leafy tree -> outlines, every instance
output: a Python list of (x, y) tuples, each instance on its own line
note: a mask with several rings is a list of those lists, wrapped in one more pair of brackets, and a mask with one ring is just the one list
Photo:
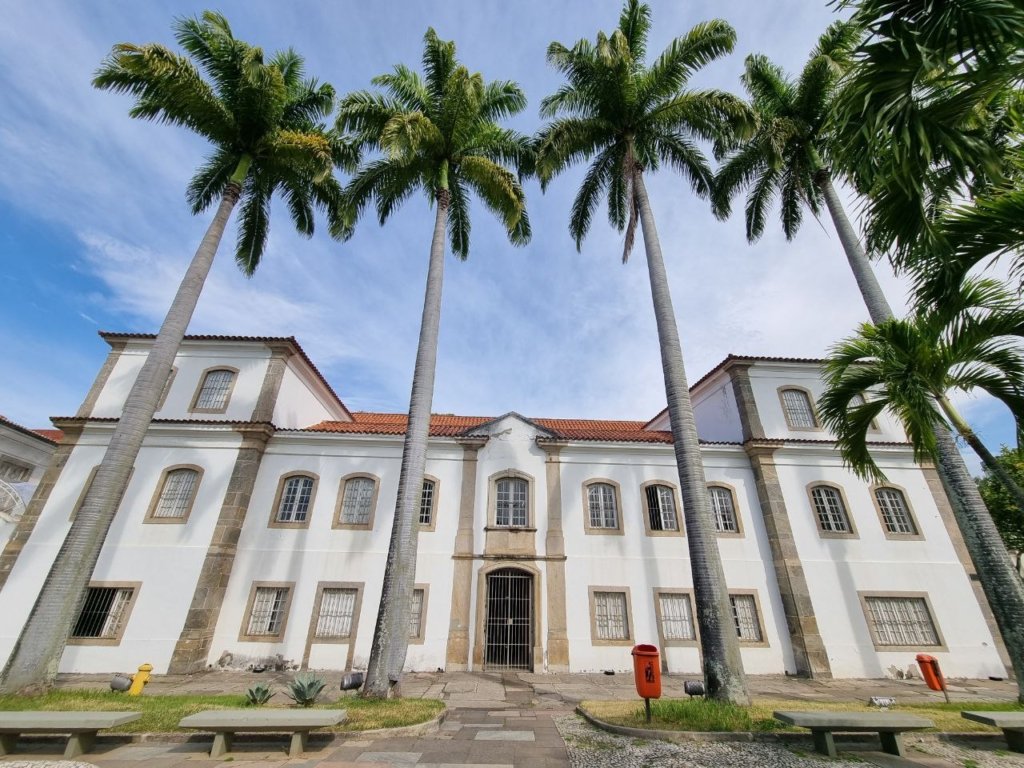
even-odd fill
[(341, 188), (332, 175), (333, 166), (346, 158), (343, 146), (320, 122), (331, 112), (335, 93), (330, 86), (305, 78), (302, 58), (292, 50), (282, 51), (265, 62), (262, 50), (234, 38), (226, 18), (208, 11), (200, 18), (180, 19), (175, 24), (175, 38), (186, 54), (178, 54), (159, 44), (117, 44), (95, 75), (94, 86), (134, 96), (130, 116), (185, 127), (209, 140), (214, 149), (189, 184), (187, 198), (195, 214), (217, 202), (217, 212), (191, 262), (151, 350), (132, 387), (102, 461), (3, 672), (0, 690), (14, 691), (31, 686), (46, 686), (54, 679), (67, 638), (86, 598), (87, 586), (115, 512), (233, 209), (241, 202), (236, 261), (245, 274), (252, 274), (260, 263), (266, 243), (272, 194), (283, 196), (296, 229), (305, 236), (313, 235), (315, 208), (326, 213), (332, 234), (342, 236), (347, 226)]
[(738, 99), (722, 91), (687, 89), (689, 78), (703, 66), (733, 49), (736, 34), (728, 24), (718, 20), (702, 23), (672, 42), (650, 66), (645, 63), (647, 36), (652, 22), (649, 7), (634, 0), (628, 0), (612, 35), (599, 32), (595, 43), (580, 39), (571, 49), (556, 42), (549, 46), (547, 59), (568, 81), (542, 102), (541, 115), (552, 120), (537, 136), (537, 169), (543, 184), (574, 163), (591, 161), (572, 208), (569, 228), (579, 249), (602, 197), (607, 197), (609, 219), (614, 228), (626, 230), (623, 261), (629, 257), (638, 223), (643, 235), (662, 357), (663, 368), (693, 574), (696, 611), (701, 638), (704, 671), (708, 696), (741, 704), (749, 701), (726, 585), (712, 525), (703, 466), (665, 267), (645, 182), (645, 173), (667, 166), (680, 173), (698, 196), (708, 197), (714, 177), (696, 141), (723, 142), (737, 128), (749, 122), (749, 112)]
[(524, 194), (516, 174), (505, 165), (522, 167), (530, 158), (530, 139), (499, 125), (499, 121), (525, 109), (526, 98), (516, 83), (505, 81), (486, 83), (480, 73), (472, 73), (456, 59), (454, 43), (440, 40), (432, 28), (424, 36), (423, 77), (401, 65), (373, 80), (385, 93), (360, 91), (342, 99), (336, 127), (349, 133), (353, 146), (381, 155), (359, 167), (345, 192), (358, 216), (372, 200), (381, 224), (416, 190), (422, 190), (436, 209), (424, 304), (399, 481), (398, 494), (380, 604), (363, 694), (383, 698), (401, 673), (408, 649), (408, 631), (418, 543), (419, 509), (425, 464), (437, 352), (446, 239), (460, 260), (469, 257), (469, 204), (471, 191), (501, 220), (513, 245), (526, 245), (531, 235)]
[[(1024, 554), (1024, 511), (1003, 483), (990, 471), (986, 468), (985, 474), (979, 481), (979, 490), (1008, 549), (1016, 554), (1015, 562), (1017, 571), (1021, 573)], [(1024, 485), (1024, 449), (1004, 446), (995, 460), (1010, 474), (1019, 485)]]

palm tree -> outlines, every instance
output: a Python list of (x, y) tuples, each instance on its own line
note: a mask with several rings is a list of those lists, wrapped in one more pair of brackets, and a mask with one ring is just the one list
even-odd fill
[(984, 447), (946, 397), (948, 389), (970, 390), (979, 387), (1005, 403), (1019, 422), (1024, 413), (1024, 354), (1018, 345), (1024, 314), (1016, 299), (996, 281), (971, 278), (964, 282), (958, 300), (918, 311), (910, 320), (890, 319), (874, 325), (862, 324), (857, 335), (837, 344), (823, 367), (827, 388), (818, 403), (823, 422), (834, 431), (843, 458), (862, 477), (882, 476), (866, 445), (866, 431), (880, 412), (888, 408), (902, 422), (918, 460), (928, 458), (936, 462), (966, 544), (1019, 678), (1024, 669), (1024, 586), (1016, 572), (1002, 539), (950, 436), (949, 423), (978, 453), (987, 466), (1024, 509), (1024, 494), (1012, 477)]
[(804, 207), (818, 217), (825, 202), (847, 258), (872, 317), (877, 322), (892, 313), (857, 234), (847, 216), (833, 182), (833, 172), (828, 163), (833, 138), (828, 128), (828, 119), (841, 77), (848, 68), (852, 51), (861, 35), (861, 29), (847, 22), (836, 22), (822, 35), (795, 83), (784, 75), (782, 69), (760, 54), (747, 57), (742, 80), (751, 99), (756, 121), (755, 133), (730, 147), (717, 174), (713, 198), (714, 214), (723, 219), (730, 215), (731, 200), (740, 190), (747, 189), (745, 212), (747, 240), (754, 243), (763, 234), (769, 209), (776, 196), (780, 201), (780, 216), (786, 239), (793, 240), (802, 222)]
[(136, 99), (129, 115), (186, 127), (209, 140), (215, 148), (190, 182), (187, 198), (195, 214), (219, 200), (217, 211), (191, 262), (151, 350), (129, 394), (102, 461), (3, 672), (0, 690), (11, 691), (50, 684), (55, 676), (67, 637), (85, 599), (87, 585), (115, 512), (203, 286), (232, 210), (241, 201), (236, 261), (247, 276), (257, 268), (266, 246), (271, 195), (282, 194), (298, 232), (309, 237), (314, 231), (314, 208), (326, 212), (332, 235), (341, 236), (347, 229), (341, 188), (332, 175), (333, 166), (344, 158), (344, 147), (320, 122), (333, 110), (334, 89), (304, 77), (302, 58), (289, 49), (265, 61), (262, 50), (234, 38), (225, 17), (208, 11), (201, 17), (175, 21), (175, 39), (188, 55), (180, 55), (159, 44), (116, 44), (94, 77), (95, 87), (129, 94)]
[(708, 196), (713, 175), (695, 140), (717, 141), (748, 119), (748, 111), (734, 96), (715, 90), (698, 91), (685, 88), (691, 75), (704, 65), (732, 50), (736, 36), (730, 25), (718, 20), (702, 23), (672, 42), (651, 66), (645, 64), (646, 42), (651, 23), (650, 9), (636, 0), (627, 0), (616, 30), (609, 36), (599, 32), (595, 44), (583, 39), (570, 48), (552, 42), (546, 58), (569, 81), (542, 103), (541, 116), (553, 119), (537, 136), (537, 170), (544, 184), (571, 164), (593, 158), (573, 205), (569, 227), (579, 249), (602, 197), (607, 193), (609, 220), (618, 229), (626, 228), (624, 262), (631, 251), (638, 221), (642, 230), (661, 350), (666, 393), (683, 502), (708, 696), (737, 703), (749, 702), (722, 566), (712, 527), (704, 473), (677, 327), (655, 222), (643, 175), (666, 164), (685, 176), (696, 195)]
[(345, 191), (357, 216), (374, 200), (381, 225), (417, 188), (422, 190), (436, 207), (425, 295), (393, 525), (374, 637), (363, 691), (366, 696), (385, 697), (402, 672), (408, 648), (409, 620), (418, 546), (418, 516), (425, 463), (436, 363), (446, 239), (459, 259), (468, 258), (470, 229), (469, 206), (471, 190), (502, 222), (513, 245), (525, 245), (531, 236), (524, 195), (516, 174), (504, 167), (509, 163), (521, 168), (531, 155), (528, 138), (498, 125), (499, 120), (524, 110), (527, 100), (517, 84), (507, 81), (488, 82), (456, 61), (454, 42), (440, 40), (432, 28), (424, 36), (423, 77), (401, 65), (372, 81), (386, 93), (356, 92), (340, 101), (337, 129), (349, 133), (354, 147), (378, 151), (381, 157), (361, 165)]

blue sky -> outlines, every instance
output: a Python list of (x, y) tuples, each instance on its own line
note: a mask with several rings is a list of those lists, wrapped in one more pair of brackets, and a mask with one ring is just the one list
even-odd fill
[[(369, 87), (370, 78), (401, 62), (418, 68), (426, 27), (457, 43), (459, 59), (488, 78), (518, 80), (531, 103), (512, 125), (528, 133), (538, 128), (537, 105), (561, 83), (543, 56), (552, 39), (568, 44), (615, 26), (619, 1), (513, 2), (223, 2), (214, 6), (189, 2), (14, 0), (5, 4), (0, 36), (0, 346), (4, 351), (0, 384), (0, 413), (26, 426), (46, 426), (48, 417), (75, 413), (107, 351), (96, 330), (154, 332), (210, 217), (189, 214), (183, 192), (206, 147), (184, 130), (128, 119), (129, 99), (91, 88), (90, 76), (114, 42), (172, 42), (171, 20), (213, 7), (227, 15), (237, 36), (270, 51), (291, 46), (306, 57), (308, 73), (333, 84), (339, 93)], [(512, 248), (488, 213), (475, 206), (469, 261), (448, 259), (434, 411), (493, 416), (512, 409), (531, 416), (648, 419), (665, 405), (659, 356), (642, 252), (622, 266), (620, 237), (600, 214), (579, 254), (567, 231), (568, 210), (582, 173), (575, 170), (554, 181), (543, 196), (535, 182), (526, 184), (534, 241), (524, 248)], [(272, 212), (270, 245), (257, 275), (246, 280), (232, 263), (234, 231), (229, 232), (189, 330), (194, 333), (295, 335), (352, 410), (406, 410), (433, 214), (417, 195), (383, 229), (368, 217), (347, 244), (335, 243), (321, 230), (309, 241), (294, 235), (282, 207)], [(740, 217), (719, 223), (678, 177), (664, 172), (648, 180), (668, 267), (691, 382), (729, 354), (817, 356), (867, 317), (830, 222), (808, 219), (793, 244), (773, 225), (757, 245), (746, 244)], [(798, 71), (819, 34), (835, 16), (823, 0), (651, 2), (654, 21), (649, 50), (655, 53), (698, 21), (722, 17), (738, 29), (737, 51), (700, 72), (693, 84), (737, 91), (745, 55), (762, 52), (792, 72)], [(985, 398), (962, 398), (964, 411), (993, 449), (1013, 439), (1007, 413)], [(879, 274), (895, 308), (903, 305), (905, 287), (881, 264)]]

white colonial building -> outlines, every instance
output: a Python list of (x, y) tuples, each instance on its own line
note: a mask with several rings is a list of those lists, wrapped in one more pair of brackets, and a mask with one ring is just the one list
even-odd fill
[[(189, 672), (223, 661), (279, 655), (304, 668), (349, 669), (366, 665), (394, 511), (405, 415), (349, 412), (293, 338), (193, 337), (186, 339), (95, 569), (88, 599), (60, 665), (63, 671), (110, 672), (150, 662), (157, 672)], [(541, 671), (626, 670), (633, 643), (654, 642), (670, 672), (699, 673), (690, 564), (666, 413), (644, 422), (529, 418), (511, 412), (497, 418), (434, 415), (422, 501), (417, 578), (408, 668), (458, 670), (516, 667)], [(820, 428), (812, 405), (821, 388), (815, 360), (729, 357), (693, 386), (692, 393), (720, 548), (747, 672), (877, 678), (911, 666), (918, 651), (934, 654), (950, 677), (1005, 676), (1005, 654), (934, 469), (916, 465), (899, 425), (885, 415), (875, 426), (873, 451), (889, 482), (872, 486), (844, 469), (830, 435)], [(40, 488), (0, 557), (0, 660), (7, 657), (72, 520), (153, 337), (103, 334), (113, 349), (76, 417), (53, 419), (64, 435)]]

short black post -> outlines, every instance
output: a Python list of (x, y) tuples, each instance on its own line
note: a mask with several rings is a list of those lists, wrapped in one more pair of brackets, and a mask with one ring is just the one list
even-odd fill
[(645, 700), (646, 722), (649, 724), (651, 721), (651, 712), (650, 699), (645, 697)]

